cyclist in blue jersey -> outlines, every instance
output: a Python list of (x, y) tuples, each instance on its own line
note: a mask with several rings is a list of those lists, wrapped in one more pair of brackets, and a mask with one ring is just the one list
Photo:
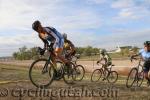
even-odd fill
[(32, 25), (33, 30), (35, 30), (38, 34), (39, 38), (44, 42), (44, 46), (43, 53), (44, 55), (44, 53), (47, 48), (49, 44), (49, 42), (53, 43), (54, 44), (53, 46), (55, 57), (54, 59), (53, 57), (53, 63), (56, 64), (55, 58), (57, 58), (64, 62), (66, 64), (69, 62), (61, 55), (63, 50), (64, 43), (64, 39), (62, 35), (60, 35), (62, 34), (58, 32), (55, 28), (51, 27), (43, 27), (40, 22), (41, 21), (36, 20), (38, 21), (35, 21)]
[(147, 84), (149, 87), (150, 83), (150, 79), (148, 75), (148, 73), (150, 69), (150, 41), (146, 41), (145, 43), (144, 41), (144, 49), (142, 49), (138, 52), (140, 53), (132, 56), (131, 55), (131, 59), (137, 56), (141, 56), (141, 58), (142, 58), (144, 62), (143, 67), (145, 79), (147, 80)]

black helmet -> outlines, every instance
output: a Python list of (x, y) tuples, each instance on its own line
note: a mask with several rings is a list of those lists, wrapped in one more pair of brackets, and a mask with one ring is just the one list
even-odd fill
[(145, 40), (144, 45), (149, 46), (150, 46), (150, 41), (146, 41)]
[(65, 38), (63, 39), (67, 39), (67, 35), (68, 34), (64, 33), (61, 35)]
[(41, 23), (39, 23), (41, 22), (37, 20), (35, 21), (34, 22), (32, 25), (33, 30), (37, 31), (38, 28)]

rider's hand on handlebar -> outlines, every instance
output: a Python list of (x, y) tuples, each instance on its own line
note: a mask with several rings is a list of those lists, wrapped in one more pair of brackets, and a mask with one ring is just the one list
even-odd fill
[(101, 63), (99, 62), (101, 61), (97, 61), (97, 64)]
[(132, 61), (134, 57), (135, 56), (131, 56), (130, 59), (131, 63)]
[(45, 49), (43, 49), (40, 47), (38, 47), (38, 53), (39, 51), (40, 55), (44, 55), (45, 51)]
[(131, 56), (130, 59), (132, 63), (133, 59), (136, 60), (138, 59), (134, 57), (136, 56)]

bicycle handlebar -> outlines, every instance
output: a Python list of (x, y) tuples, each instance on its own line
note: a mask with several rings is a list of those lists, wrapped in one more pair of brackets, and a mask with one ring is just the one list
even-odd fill
[(40, 47), (39, 46), (37, 52), (41, 53), (40, 54), (40, 55), (44, 55), (46, 49), (47, 51), (52, 53), (53, 51), (53, 46), (54, 44), (52, 42), (51, 44), (47, 46), (48, 47), (43, 49)]
[(131, 63), (133, 60), (137, 60), (137, 58), (133, 57), (130, 58)]
[(106, 65), (100, 62), (97, 62), (97, 65), (101, 65), (100, 64), (103, 66), (104, 66)]
[(130, 60), (132, 62), (134, 61), (132, 60), (137, 60), (141, 61), (141, 58), (139, 59), (135, 57), (131, 57)]

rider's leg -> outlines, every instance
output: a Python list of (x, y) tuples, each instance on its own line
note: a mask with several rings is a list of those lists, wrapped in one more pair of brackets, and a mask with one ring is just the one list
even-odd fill
[(145, 60), (143, 67), (145, 79), (149, 82), (150, 82), (150, 79), (148, 73), (150, 69), (149, 66), (150, 66), (150, 62), (146, 61)]
[(62, 62), (66, 63), (69, 62), (65, 59), (66, 58), (61, 55), (63, 50), (63, 48), (56, 48), (54, 51), (54, 53), (56, 57), (57, 58), (61, 60)]
[(61, 55), (62, 49), (63, 48), (56, 48), (54, 51), (54, 55), (52, 57), (52, 61), (54, 65), (54, 69), (56, 77), (57, 77), (57, 71), (56, 58), (61, 60), (62, 62), (66, 63), (66, 62)]

